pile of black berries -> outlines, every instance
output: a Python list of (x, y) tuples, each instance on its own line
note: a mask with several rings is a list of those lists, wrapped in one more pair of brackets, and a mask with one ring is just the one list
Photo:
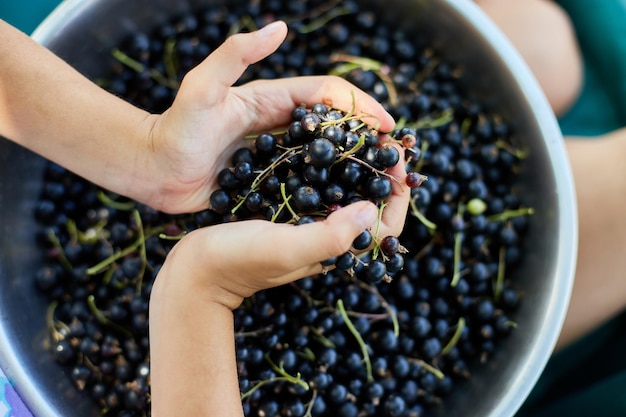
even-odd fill
[[(513, 186), (524, 167), (524, 153), (506, 121), (461, 87), (472, 78), (422, 43), (418, 27), (414, 33), (382, 20), (385, 14), (352, 1), (258, 0), (203, 9), (177, 17), (147, 33), (135, 33), (112, 52), (113, 70), (102, 86), (134, 104), (157, 113), (171, 104), (182, 76), (234, 32), (254, 29), (280, 17), (289, 23), (289, 37), (273, 55), (249, 68), (239, 81), (316, 74), (341, 75), (380, 101), (398, 122), (391, 138), (405, 147), (398, 156), (357, 119), (321, 106), (294, 109), (293, 125), (280, 134), (263, 133), (236, 153), (219, 178), (220, 191), (211, 196), (210, 207), (199, 213), (171, 216), (105, 191), (52, 163), (46, 170), (36, 212), (41, 227), (38, 236), (43, 260), (34, 282), (49, 298), (50, 347), (54, 360), (66, 367), (78, 390), (95, 401), (107, 416), (150, 416), (148, 302), (153, 280), (176, 239), (195, 228), (252, 217), (296, 223), (327, 215), (336, 207), (364, 197), (381, 204), (394, 180), (384, 173), (397, 156), (407, 161), (406, 183), (412, 187), (409, 213), (401, 236), (364, 236), (354, 249), (369, 247), (371, 238), (376, 249), (328, 260), (328, 272), (256, 294), (235, 311), (237, 358), (243, 407), (247, 416), (422, 417), (444, 402), (452, 390), (463, 390), (463, 380), (480, 374), (500, 343), (524, 318), (515, 316), (524, 284), (511, 271), (523, 261), (524, 236), (533, 213)], [(378, 265), (385, 273), (366, 272), (365, 265)], [(391, 282), (373, 283), (386, 276), (394, 278)], [(383, 268), (376, 262), (386, 258)]]
[[(425, 180), (421, 175), (396, 178), (386, 172), (387, 168), (395, 166), (402, 157), (397, 147), (392, 146), (393, 139), (380, 144), (378, 132), (355, 115), (342, 112), (319, 103), (308, 109), (304, 106), (294, 108), (291, 115), (292, 122), (284, 133), (260, 133), (254, 140), (252, 146), (239, 148), (232, 157), (232, 166), (224, 168), (218, 175), (219, 188), (210, 195), (210, 208), (219, 214), (230, 216), (229, 221), (260, 217), (275, 222), (301, 224), (325, 217), (341, 207), (356, 201), (366, 199), (378, 205), (380, 211), (384, 210), (384, 201), (392, 195), (393, 182), (407, 182), (415, 188)], [(389, 282), (392, 274), (401, 270), (404, 264), (403, 247), (395, 236), (377, 237), (367, 228), (353, 241), (353, 249), (360, 252), (373, 246), (375, 256), (365, 263), (351, 250), (338, 257), (334, 257), (323, 262), (325, 268), (336, 267), (353, 275), (358, 264), (361, 275), (367, 282), (376, 283), (384, 280)], [(404, 137), (404, 143), (416, 146), (415, 130), (408, 128), (395, 133)]]

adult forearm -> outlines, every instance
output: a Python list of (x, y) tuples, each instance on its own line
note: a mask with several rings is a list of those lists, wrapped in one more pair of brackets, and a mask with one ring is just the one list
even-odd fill
[(133, 186), (149, 186), (151, 179), (141, 177), (149, 160), (138, 149), (147, 139), (149, 114), (127, 103), (102, 89), (80, 74), (51, 52), (11, 26), (0, 20), (0, 134), (58, 163), (91, 180), (115, 191), (123, 193), (131, 186), (128, 175), (119, 175), (121, 171), (128, 173), (130, 167), (136, 167)]
[(622, 173), (624, 161), (626, 157), (626, 129), (622, 129), (603, 137), (585, 139), (567, 138), (567, 146), (575, 180), (579, 215), (579, 242), (578, 261), (574, 286), (568, 314), (557, 347), (562, 347), (575, 340), (620, 312), (626, 307), (626, 257), (624, 253), (626, 246), (626, 218), (623, 213), (626, 208), (626, 178)]

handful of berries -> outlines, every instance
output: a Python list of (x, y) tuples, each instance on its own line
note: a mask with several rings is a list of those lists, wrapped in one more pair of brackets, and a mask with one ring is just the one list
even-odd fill
[[(381, 142), (377, 131), (356, 115), (340, 111), (319, 103), (309, 109), (304, 106), (294, 108), (291, 115), (292, 122), (283, 133), (260, 133), (254, 140), (253, 146), (239, 148), (232, 157), (232, 166), (223, 169), (218, 176), (219, 188), (210, 195), (210, 207), (219, 214), (228, 215), (231, 222), (259, 216), (275, 222), (302, 224), (327, 216), (342, 206), (364, 199), (374, 202), (382, 213), (393, 190), (393, 182), (403, 181), (411, 188), (419, 186), (425, 177), (413, 171), (404, 178), (396, 178), (385, 171), (405, 156), (393, 142), (401, 144), (405, 151), (419, 154), (415, 131), (409, 127), (393, 132), (389, 141)], [(402, 270), (404, 248), (395, 236), (378, 237), (378, 231), (364, 230), (354, 241), (351, 250), (338, 257), (334, 257), (322, 263), (325, 268), (335, 267), (372, 283), (391, 280), (390, 274)], [(372, 255), (365, 262), (356, 253), (371, 249)]]

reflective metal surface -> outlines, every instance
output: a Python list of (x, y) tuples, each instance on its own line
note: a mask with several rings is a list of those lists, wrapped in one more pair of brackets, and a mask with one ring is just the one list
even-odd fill
[[(573, 281), (577, 238), (576, 206), (571, 174), (558, 127), (550, 109), (536, 82), (520, 58), (503, 36), (472, 2), (464, 0), (385, 0), (385, 15), (397, 25), (411, 25), (421, 28), (446, 59), (465, 63), (467, 87), (511, 122), (519, 138), (532, 149), (521, 186), (525, 191), (527, 202), (536, 209), (527, 243), (525, 265), (514, 273), (524, 280), (525, 298), (516, 319), (520, 325), (497, 351), (495, 357), (486, 365), (473, 367), (473, 378), (458, 387), (435, 414), (442, 416), (508, 417), (514, 414), (529, 393), (547, 362), (564, 318)], [(0, 365), (36, 416), (93, 417), (100, 415), (96, 406), (73, 389), (64, 370), (52, 362), (44, 344), (47, 334), (45, 321), (46, 301), (34, 291), (33, 275), (40, 256), (34, 244), (35, 225), (31, 212), (39, 191), (44, 160), (7, 141), (0, 141), (0, 254)], [(203, 5), (216, 4), (217, 0), (178, 1), (164, 0), (66, 0), (40, 27), (33, 36), (89, 77), (103, 76), (110, 62), (109, 49), (130, 31), (152, 27), (173, 14)]]

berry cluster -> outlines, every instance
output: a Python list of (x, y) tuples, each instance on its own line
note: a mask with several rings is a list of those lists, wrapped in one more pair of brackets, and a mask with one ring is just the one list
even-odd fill
[[(249, 68), (239, 82), (296, 75), (329, 74), (341, 75), (380, 101), (399, 123), (391, 137), (403, 146), (408, 175), (402, 180), (412, 188), (409, 213), (401, 236), (370, 236), (353, 246), (379, 248), (359, 254), (357, 263), (350, 254), (328, 262), (336, 266), (323, 274), (256, 294), (235, 311), (238, 365), (243, 406), (247, 416), (389, 416), (424, 417), (470, 377), (480, 380), (483, 367), (516, 324), (523, 279), (510, 272), (524, 261), (525, 232), (532, 212), (514, 186), (524, 169), (524, 154), (515, 143), (515, 134), (501, 117), (463, 89), (462, 72), (430, 48), (422, 48), (420, 33), (401, 29), (381, 19), (386, 13), (356, 2), (258, 0), (213, 7), (178, 16), (149, 33), (135, 33), (115, 50), (113, 70), (103, 86), (134, 104), (157, 113), (171, 104), (181, 77), (233, 32), (262, 26), (279, 17), (289, 22), (291, 33), (275, 54)], [(346, 205), (358, 197), (383, 202), (392, 179), (383, 171), (396, 156), (367, 129), (349, 115), (299, 108), (292, 127), (280, 135), (263, 134), (233, 156), (233, 165), (220, 174), (221, 192), (211, 197), (211, 208), (199, 213), (171, 216), (111, 194), (53, 164), (46, 171), (36, 213), (41, 226), (39, 239), (44, 261), (34, 281), (50, 300), (48, 322), (54, 359), (66, 366), (77, 388), (111, 416), (149, 416), (149, 382), (148, 302), (152, 281), (177, 237), (194, 229), (253, 216), (294, 223), (329, 214), (337, 200)], [(366, 277), (364, 265), (379, 265), (382, 255), (396, 263), (383, 266), (393, 280), (389, 285), (375, 285)], [(331, 145), (305, 132), (316, 115)], [(377, 178), (371, 190), (365, 181), (349, 182), (357, 178)]]
[[(308, 109), (304, 106), (294, 108), (291, 115), (292, 122), (284, 133), (264, 133), (257, 135), (252, 146), (239, 148), (232, 157), (232, 166), (224, 168), (218, 175), (219, 188), (210, 195), (210, 207), (217, 213), (230, 216), (231, 221), (261, 216), (271, 221), (299, 224), (314, 221), (316, 217), (324, 217), (343, 206), (362, 199), (370, 200), (384, 210), (385, 200), (392, 195), (393, 182), (408, 181), (414, 187), (420, 185), (424, 177), (414, 178), (414, 173), (406, 178), (394, 178), (385, 170), (397, 164), (401, 157), (399, 149), (392, 145), (392, 140), (380, 144), (378, 132), (363, 122), (358, 116), (340, 111), (319, 103)], [(390, 275), (401, 270), (404, 262), (402, 254), (404, 250), (397, 237), (391, 236), (380, 238), (369, 230), (365, 230), (353, 241), (353, 249), (338, 257), (334, 257), (323, 262), (325, 269), (334, 266), (353, 275), (357, 263), (363, 263), (356, 252), (373, 248), (374, 256), (360, 268), (363, 278), (372, 283), (392, 280)], [(415, 131), (403, 128), (401, 134), (405, 143), (416, 146)]]

